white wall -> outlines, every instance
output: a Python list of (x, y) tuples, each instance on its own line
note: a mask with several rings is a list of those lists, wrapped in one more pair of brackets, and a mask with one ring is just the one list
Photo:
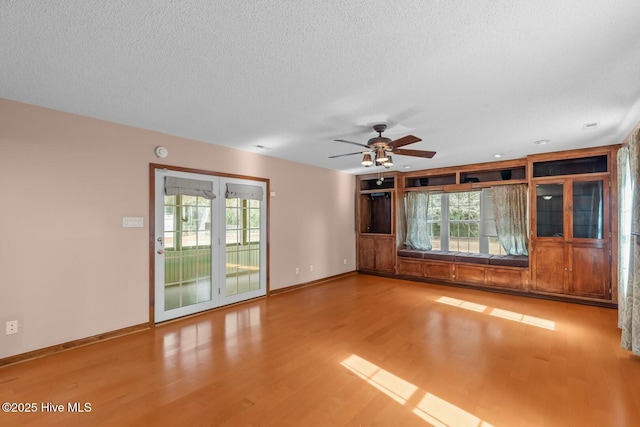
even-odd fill
[[(0, 210), (0, 358), (14, 355), (143, 323), (149, 322), (149, 216), (149, 163), (158, 163), (269, 179), (276, 197), (271, 198), (270, 227), (270, 288), (274, 290), (355, 270), (354, 193), (355, 178), (351, 175), (56, 111), (0, 99), (0, 184), (2, 189)], [(123, 216), (144, 216), (145, 228), (122, 228)], [(8, 336), (4, 335), (4, 322), (19, 319), (20, 334)], [(161, 160), (154, 156), (154, 146), (167, 146), (171, 155)]]

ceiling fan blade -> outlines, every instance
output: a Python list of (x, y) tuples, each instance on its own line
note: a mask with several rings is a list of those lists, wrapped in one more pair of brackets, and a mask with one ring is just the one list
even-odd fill
[(345, 140), (337, 139), (333, 141), (347, 143), (355, 145), (366, 148), (370, 148), (368, 146), (363, 144), (351, 141)]
[(359, 152), (343, 154), (337, 155), (329, 156), (329, 158), (335, 158), (347, 156), (358, 154), (362, 154), (362, 151), (359, 151)]
[(426, 158), (431, 158), (435, 156), (436, 152), (434, 151), (413, 150), (409, 149), (394, 149), (391, 154), (394, 154), (412, 156)]
[(407, 136), (397, 139), (393, 141), (388, 144), (393, 149), (397, 148), (414, 143), (421, 141), (421, 139), (412, 135), (407, 135)]

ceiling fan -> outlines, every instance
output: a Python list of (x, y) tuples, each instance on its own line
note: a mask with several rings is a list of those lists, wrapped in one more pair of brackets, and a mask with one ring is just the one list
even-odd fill
[(333, 141), (346, 143), (363, 147), (367, 150), (351, 153), (331, 156), (328, 158), (335, 158), (359, 154), (364, 154), (362, 165), (368, 167), (374, 165), (381, 165), (389, 169), (393, 164), (391, 155), (403, 155), (427, 158), (432, 158), (437, 152), (419, 150), (401, 149), (401, 147), (421, 141), (420, 138), (410, 135), (394, 140), (382, 136), (382, 132), (386, 130), (387, 124), (377, 124), (373, 126), (374, 132), (378, 132), (378, 136), (369, 139), (366, 145), (351, 141), (339, 139)]

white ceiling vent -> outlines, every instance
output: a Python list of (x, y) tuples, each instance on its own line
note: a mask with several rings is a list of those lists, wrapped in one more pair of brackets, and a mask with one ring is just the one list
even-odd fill
[(592, 123), (587, 123), (582, 126), (582, 130), (588, 130), (597, 128), (599, 126), (599, 122), (590, 122)]

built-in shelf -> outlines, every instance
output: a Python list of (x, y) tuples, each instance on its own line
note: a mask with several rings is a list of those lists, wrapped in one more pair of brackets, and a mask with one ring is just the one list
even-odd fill
[(389, 189), (393, 189), (395, 185), (395, 177), (381, 177), (384, 179), (376, 178), (368, 179), (364, 179), (360, 181), (360, 190), (366, 191), (367, 190)]
[(592, 173), (599, 173), (608, 172), (608, 159), (606, 154), (604, 155), (599, 155), (586, 157), (544, 161), (533, 162), (533, 178), (554, 176), (569, 175)]
[(496, 185), (503, 183), (509, 183), (513, 181), (525, 182), (527, 178), (525, 162), (517, 163), (511, 162), (500, 167), (494, 164), (492, 167), (485, 164), (481, 165), (477, 168), (458, 168), (459, 172), (433, 173), (426, 172), (423, 176), (417, 175), (405, 176), (405, 189), (410, 190), (425, 187), (439, 187), (445, 191), (465, 191), (466, 187), (475, 183), (489, 183)]
[(373, 192), (364, 194), (360, 194), (360, 233), (391, 234), (392, 210), (392, 201), (393, 199), (391, 191), (383, 191), (379, 192)]
[(456, 184), (456, 173), (450, 173), (448, 174), (436, 175), (432, 175), (421, 177), (407, 177), (405, 183), (405, 188), (428, 187), (450, 185)]
[(520, 166), (518, 167), (513, 167), (509, 168), (488, 170), (470, 171), (460, 173), (460, 183), (493, 182), (516, 180), (522, 180), (526, 179), (526, 170), (525, 166)]

